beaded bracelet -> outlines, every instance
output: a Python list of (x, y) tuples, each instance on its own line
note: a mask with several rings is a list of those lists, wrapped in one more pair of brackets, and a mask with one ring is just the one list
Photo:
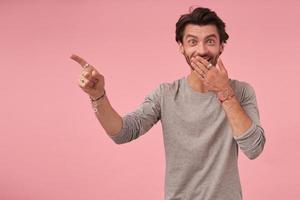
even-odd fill
[(103, 98), (106, 93), (105, 89), (103, 95), (101, 95), (101, 96), (94, 99), (91, 97), (90, 96), (91, 101), (97, 101)]
[(98, 107), (98, 105), (97, 101), (101, 99), (105, 96), (106, 92), (105, 89), (103, 95), (101, 95), (101, 96), (94, 99), (91, 97), (90, 96), (91, 103), (92, 101), (92, 106), (94, 110), (95, 113), (98, 112), (97, 105)]

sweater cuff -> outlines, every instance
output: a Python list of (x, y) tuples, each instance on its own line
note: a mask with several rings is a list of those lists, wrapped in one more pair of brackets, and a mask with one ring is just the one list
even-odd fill
[(118, 133), (113, 135), (109, 135), (110, 138), (118, 144), (122, 143), (124, 139), (124, 136), (126, 132), (126, 124), (125, 119), (126, 118), (122, 117), (122, 127), (120, 131)]
[(255, 122), (254, 124), (253, 120), (251, 125), (245, 132), (238, 136), (233, 136), (235, 140), (243, 140), (247, 138), (253, 134), (254, 130), (256, 127)]

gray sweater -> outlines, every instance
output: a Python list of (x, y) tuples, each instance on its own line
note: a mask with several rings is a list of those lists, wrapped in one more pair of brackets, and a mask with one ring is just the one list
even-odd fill
[(248, 115), (252, 120), (252, 126), (239, 137), (234, 137), (229, 122), (223, 109), (215, 93), (213, 92), (200, 93), (193, 90), (187, 83), (187, 77), (183, 77), (171, 83), (162, 83), (145, 98), (142, 104), (134, 111), (129, 113), (122, 117), (123, 121), (123, 126), (120, 132), (115, 136), (111, 136), (113, 141), (118, 144), (127, 143), (146, 133), (150, 128), (160, 120), (162, 127), (164, 143), (166, 163), (165, 180), (165, 200), (242, 200), (242, 192), (238, 168), (238, 148), (250, 159), (256, 158), (262, 151), (264, 147), (265, 141), (264, 131), (260, 124), (259, 115), (254, 89), (248, 83), (230, 79), (230, 83), (234, 90), (237, 98)]

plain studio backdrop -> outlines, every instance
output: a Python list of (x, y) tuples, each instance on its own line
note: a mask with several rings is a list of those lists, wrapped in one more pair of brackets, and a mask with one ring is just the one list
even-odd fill
[(182, 13), (188, 12), (189, 7), (194, 5), (208, 7), (215, 11), (225, 22), (230, 36), (222, 57), (231, 78), (247, 81), (255, 88), (262, 123), (267, 139), (264, 151), (256, 160), (249, 160), (240, 152), (239, 166), (244, 197), (245, 200), (287, 199), (295, 200), (300, 198), (299, 184), (300, 172), (299, 152), (300, 136), (299, 104), (300, 100), (299, 28), (300, 8), (298, 1), (194, 1), (166, 0), (162, 1), (144, 0), (116, 1), (104, 0), (20, 1), (0, 0), (0, 52), (1, 64), (0, 93), (1, 97), (0, 142), (0, 200), (96, 200), (100, 199), (123, 200), (136, 199), (153, 200), (164, 199), (164, 181), (165, 159), (160, 121), (146, 134), (127, 144), (117, 145), (108, 137), (94, 115), (88, 96), (77, 85), (77, 80), (82, 68), (68, 57), (73, 53), (80, 55), (96, 67), (105, 77), (107, 94), (114, 108), (122, 115), (134, 110), (157, 85), (163, 82), (170, 82), (187, 75), (190, 71), (175, 41), (175, 24)]

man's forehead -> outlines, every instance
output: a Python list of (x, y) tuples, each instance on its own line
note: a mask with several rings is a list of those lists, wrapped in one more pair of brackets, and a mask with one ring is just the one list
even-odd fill
[(191, 37), (196, 37), (202, 39), (200, 38), (214, 37), (218, 38), (219, 36), (217, 29), (215, 25), (199, 25), (189, 24), (185, 27), (184, 34), (184, 38)]

